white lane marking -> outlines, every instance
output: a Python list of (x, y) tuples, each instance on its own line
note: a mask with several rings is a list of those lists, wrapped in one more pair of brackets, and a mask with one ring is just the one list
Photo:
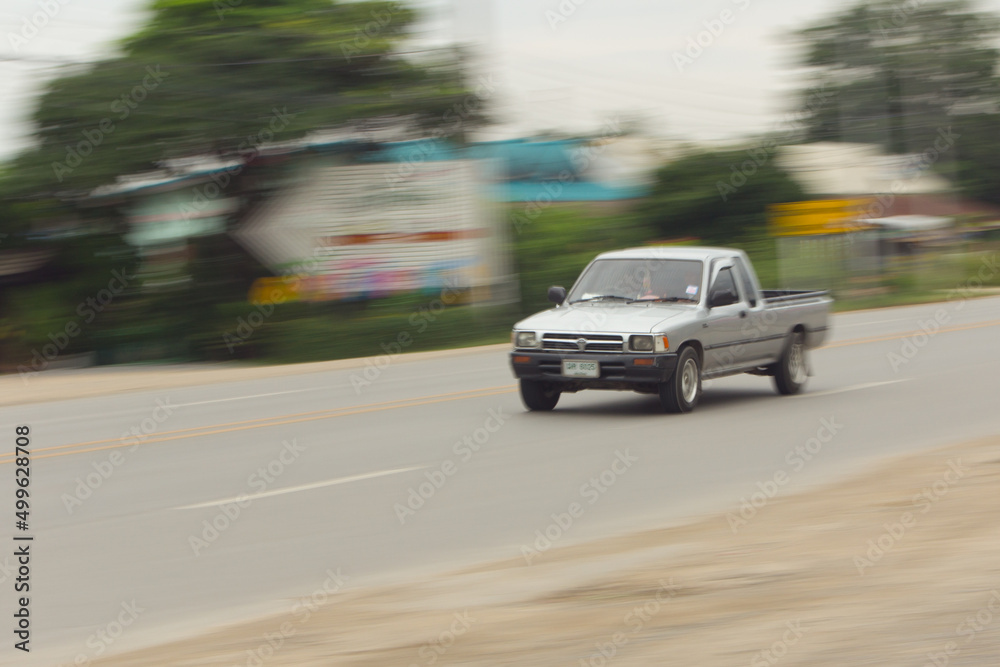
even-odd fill
[(864, 327), (880, 324), (902, 322), (913, 322), (915, 318), (900, 318), (896, 319), (886, 320), (868, 322), (864, 322), (852, 324), (837, 324), (830, 328), (835, 328), (839, 329), (843, 328)]
[(410, 467), (366, 473), (314, 483), (263, 492), (251, 495), (244, 495), (223, 499), (173, 508), (177, 510), (185, 510), (207, 508), (237, 502), (245, 502), (267, 497), (275, 496), (298, 492), (358, 481), (424, 469), (429, 466), (416, 466)]
[(889, 385), (909, 381), (908, 379), (901, 379), (888, 381), (867, 383), (840, 388), (807, 393), (795, 396), (792, 398), (805, 398), (830, 395)]
[[(71, 417), (61, 417), (49, 419), (32, 419), (32, 423), (55, 424), (70, 422), (78, 423), (83, 419), (89, 418), (94, 419), (105, 419), (111, 417), (120, 417), (130, 415), (138, 415), (147, 414), (158, 406), (155, 404), (121, 410), (93, 412), (88, 414)], [(254, 395), (242, 396), (228, 398), (186, 403), (170, 403), (170, 398), (163, 399), (168, 407), (183, 407), (223, 402), (234, 401), (312, 391), (321, 391), (329, 387), (318, 387)], [(38, 404), (44, 406), (49, 404)]]
[(176, 404), (172, 404), (171, 407), (184, 407), (225, 402), (235, 401), (274, 396), (313, 391), (319, 391), (327, 388), (325, 387), (311, 388), (266, 393), (254, 395), (240, 396), (227, 398)]

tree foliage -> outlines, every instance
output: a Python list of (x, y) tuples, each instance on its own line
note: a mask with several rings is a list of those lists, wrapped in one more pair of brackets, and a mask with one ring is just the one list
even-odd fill
[(639, 207), (646, 222), (666, 238), (693, 237), (706, 242), (729, 245), (766, 233), (767, 205), (802, 200), (804, 196), (797, 184), (782, 170), (774, 164), (773, 158), (764, 150), (750, 151), (696, 151), (658, 170), (651, 194)]
[(521, 291), (521, 309), (524, 314), (530, 314), (553, 306), (547, 298), (547, 288), (558, 284), (570, 288), (582, 270), (600, 252), (641, 245), (650, 239), (650, 230), (637, 216), (630, 214), (596, 215), (581, 208), (552, 205), (533, 216), (521, 207), (512, 207), (509, 217), (515, 235), (514, 248)]
[(872, 0), (859, 3), (799, 33), (805, 44), (801, 63), (815, 71), (816, 80), (810, 86), (822, 85), (827, 103), (804, 108), (809, 141), (843, 141), (879, 144), (894, 153), (917, 153), (931, 147), (939, 130), (953, 124), (956, 117), (993, 111), (999, 98), (996, 74), (998, 55), (996, 44), (1000, 23), (996, 16), (977, 12), (967, 0), (925, 1)]
[[(15, 171), (18, 191), (34, 194), (81, 192), (119, 176), (152, 168), (162, 159), (209, 152), (224, 153), (244, 151), (263, 142), (294, 138), (313, 130), (362, 123), (404, 122), (421, 128), (446, 124), (448, 111), (465, 102), (470, 93), (454, 51), (406, 55), (403, 46), (416, 17), (414, 11), (396, 2), (313, 0), (155, 0), (146, 26), (122, 42), (120, 55), (85, 67), (74, 66), (48, 85), (33, 116), (38, 146), (19, 157)], [(476, 108), (461, 118), (473, 125), (480, 117)]]

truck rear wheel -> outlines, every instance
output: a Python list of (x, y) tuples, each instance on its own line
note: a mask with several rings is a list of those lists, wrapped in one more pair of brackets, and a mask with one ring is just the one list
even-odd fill
[(700, 364), (698, 355), (693, 348), (688, 347), (683, 349), (679, 357), (677, 367), (669, 380), (659, 386), (659, 393), (661, 405), (666, 412), (673, 413), (682, 413), (689, 412), (694, 409), (701, 397), (702, 389)]
[(803, 332), (795, 332), (788, 338), (780, 360), (775, 367), (773, 379), (775, 387), (781, 395), (790, 395), (798, 393), (806, 382), (808, 377), (808, 365), (806, 356), (805, 339)]
[(520, 379), (520, 393), (522, 401), (526, 408), (531, 411), (552, 411), (558, 402), (560, 397), (560, 391), (556, 388), (549, 384), (533, 380)]

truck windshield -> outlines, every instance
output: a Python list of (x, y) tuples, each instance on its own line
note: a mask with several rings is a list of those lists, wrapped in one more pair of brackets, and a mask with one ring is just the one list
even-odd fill
[(639, 301), (698, 302), (702, 291), (703, 263), (695, 260), (653, 259), (607, 259), (594, 262), (583, 274), (568, 296), (569, 303), (592, 300)]

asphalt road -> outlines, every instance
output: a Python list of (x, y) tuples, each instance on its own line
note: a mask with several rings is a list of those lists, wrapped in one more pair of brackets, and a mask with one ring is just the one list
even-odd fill
[[(34, 454), (31, 489), (31, 661), (12, 649), (10, 634), (0, 650), (0, 664), (63, 664), (187, 634), (265, 612), (286, 611), (300, 621), (308, 607), (294, 607), (296, 598), (341, 586), (346, 589), (499, 558), (545, 558), (543, 533), (558, 545), (651, 526), (705, 512), (734, 513), (762, 487), (781, 494), (863, 468), (885, 456), (1000, 433), (1000, 297), (837, 315), (826, 347), (811, 354), (815, 372), (803, 396), (778, 397), (767, 378), (743, 376), (710, 382), (694, 414), (663, 415), (654, 396), (596, 391), (565, 396), (553, 414), (526, 413), (521, 407), (504, 352), (497, 348), (425, 360), (394, 357), (380, 370), (352, 369), (222, 384), (0, 408), (0, 437), (12, 451), (15, 424), (30, 424)], [(9, 625), (15, 602), (12, 548), (4, 545), (0, 559), (0, 608)], [(14, 532), (13, 469), (9, 455), (0, 457), (0, 502), (9, 508), (4, 540)], [(719, 531), (731, 529), (720, 513)]]

